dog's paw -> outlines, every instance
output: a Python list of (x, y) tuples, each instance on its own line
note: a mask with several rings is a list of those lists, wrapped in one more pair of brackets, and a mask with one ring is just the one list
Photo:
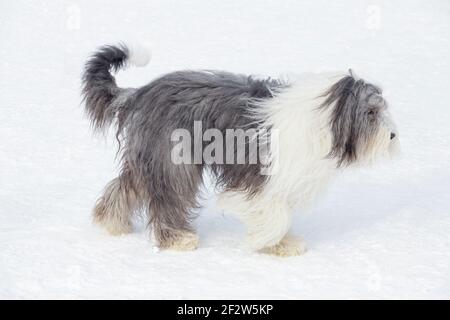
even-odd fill
[(130, 224), (114, 225), (109, 225), (105, 226), (105, 228), (109, 234), (114, 236), (118, 236), (131, 233), (133, 230), (131, 223)]
[(159, 245), (160, 249), (166, 250), (185, 251), (191, 251), (197, 249), (199, 244), (199, 238), (197, 234), (190, 232), (179, 232), (171, 239), (165, 243)]
[(307, 250), (306, 245), (303, 239), (298, 237), (298, 238), (288, 236), (283, 238), (279, 243), (273, 246), (267, 247), (260, 250), (260, 252), (277, 256), (284, 257), (298, 256), (304, 254)]
[(120, 219), (110, 218), (106, 219), (102, 219), (94, 218), (94, 223), (104, 228), (109, 234), (114, 236), (118, 236), (130, 233), (134, 230), (133, 229), (132, 224), (128, 221), (124, 221)]

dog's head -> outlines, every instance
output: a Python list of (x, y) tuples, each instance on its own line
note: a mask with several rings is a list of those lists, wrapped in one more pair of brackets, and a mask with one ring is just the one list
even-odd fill
[(388, 110), (388, 106), (379, 87), (356, 78), (350, 69), (349, 75), (345, 76), (332, 85), (323, 95), (324, 99), (322, 108), (329, 108), (329, 121), (332, 143), (329, 157), (336, 159), (338, 166), (370, 162), (383, 155), (392, 155), (398, 143), (398, 133)]

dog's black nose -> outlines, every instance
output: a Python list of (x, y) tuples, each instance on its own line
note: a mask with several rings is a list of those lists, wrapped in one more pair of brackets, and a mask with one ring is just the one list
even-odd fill
[(391, 131), (390, 138), (391, 140), (395, 138), (396, 134), (392, 132)]

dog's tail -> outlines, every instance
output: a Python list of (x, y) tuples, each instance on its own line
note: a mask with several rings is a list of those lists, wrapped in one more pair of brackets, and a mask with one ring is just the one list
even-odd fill
[(144, 66), (150, 61), (150, 53), (145, 47), (138, 45), (132, 45), (121, 43), (117, 45), (108, 45), (101, 47), (93, 53), (86, 63), (82, 78), (82, 92), (85, 105), (85, 110), (91, 121), (95, 129), (100, 129), (107, 128), (113, 121), (116, 116), (120, 117), (120, 109), (129, 95), (130, 92), (134, 92), (134, 90), (119, 88), (111, 71), (116, 72), (127, 65)]

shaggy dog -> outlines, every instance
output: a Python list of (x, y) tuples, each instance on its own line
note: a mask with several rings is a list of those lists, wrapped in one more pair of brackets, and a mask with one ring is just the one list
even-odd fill
[[(253, 249), (281, 256), (299, 255), (306, 250), (302, 240), (289, 235), (294, 209), (308, 204), (324, 187), (337, 170), (352, 165), (370, 163), (378, 157), (391, 154), (399, 139), (380, 88), (354, 76), (352, 72), (338, 76), (333, 74), (312, 74), (292, 83), (218, 71), (180, 71), (166, 74), (139, 88), (119, 88), (110, 70), (116, 71), (128, 64), (145, 65), (150, 58), (142, 48), (119, 44), (102, 47), (87, 61), (82, 79), (85, 108), (95, 129), (104, 129), (115, 123), (121, 161), (120, 175), (107, 185), (94, 210), (94, 220), (115, 235), (131, 232), (133, 213), (144, 211), (148, 214), (152, 238), (160, 249), (192, 250), (198, 247), (198, 238), (191, 224), (197, 207), (205, 169), (214, 176), (219, 193), (218, 204), (226, 210), (233, 212), (246, 224), (249, 243)], [(213, 137), (215, 144), (208, 156), (198, 158), (199, 145), (191, 142), (200, 142), (200, 149), (207, 148)], [(226, 151), (227, 162), (216, 157)], [(244, 138), (238, 134), (229, 136), (229, 131), (244, 133)], [(256, 142), (257, 149), (246, 150)], [(176, 136), (183, 137), (183, 141), (176, 141)]]

